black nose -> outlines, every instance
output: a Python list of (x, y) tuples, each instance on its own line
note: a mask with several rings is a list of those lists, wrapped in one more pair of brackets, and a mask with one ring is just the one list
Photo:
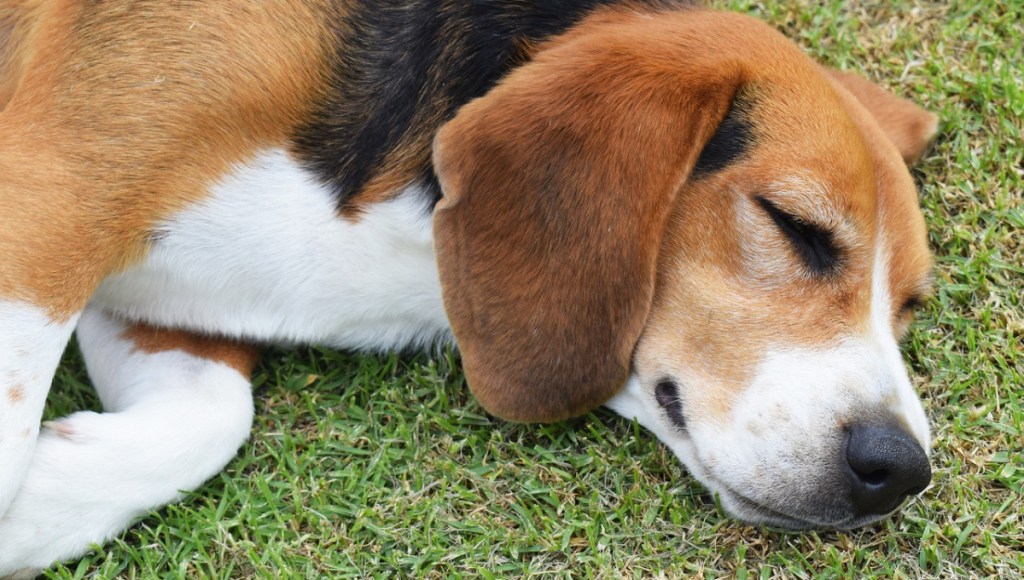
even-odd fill
[(927, 455), (914, 438), (900, 428), (890, 425), (859, 425), (851, 428), (846, 451), (852, 483), (852, 499), (859, 515), (885, 514), (895, 509), (906, 497), (920, 493), (926, 488), (932, 477)]

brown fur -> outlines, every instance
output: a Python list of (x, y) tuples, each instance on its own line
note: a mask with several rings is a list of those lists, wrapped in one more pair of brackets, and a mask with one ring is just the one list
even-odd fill
[[(900, 309), (909, 299), (926, 297), (931, 291), (931, 256), (927, 244), (926, 224), (920, 211), (915, 186), (909, 175), (899, 163), (895, 162), (891, 150), (895, 147), (904, 159), (918, 159), (932, 138), (937, 120), (934, 116), (909, 102), (898, 98), (871, 84), (877, 94), (871, 99), (863, 99), (863, 92), (839, 90), (839, 95), (860, 130), (873, 156), (880, 210), (883, 240), (889, 250), (889, 286), (893, 295), (894, 324), (901, 334), (905, 331), (910, 313)], [(839, 83), (848, 90), (850, 85), (846, 82)], [(895, 121), (894, 111), (900, 111)], [(850, 95), (856, 98), (859, 108)]]
[(0, 2), (0, 112), (13, 95), (35, 44), (32, 40), (36, 22), (33, 14), (38, 8), (36, 1), (9, 0), (8, 2)]
[(201, 335), (184, 331), (159, 328), (143, 324), (134, 324), (124, 331), (121, 337), (132, 342), (136, 351), (152, 354), (169, 351), (181, 351), (201, 359), (225, 363), (245, 376), (249, 376), (261, 357), (262, 349), (251, 345), (223, 338)]
[(315, 0), (265, 2), (256, 9), (246, 2), (155, 3), (145, 8), (117, 3), (84, 4), (67, 0), (53, 0), (36, 9), (36, 30), (31, 48), (14, 48), (14, 54), (32, 56), (0, 120), (0, 212), (5, 218), (0, 235), (0, 296), (26, 300), (48, 309), (60, 320), (81, 309), (101, 278), (143, 256), (148, 233), (156, 221), (202, 196), (214, 179), (261, 148), (283, 145), (290, 129), (301, 120), (322, 80), (318, 76), (328, 39), (322, 24), (329, 4)]
[(686, 31), (698, 28), (668, 14), (656, 21), (615, 11), (593, 18), (553, 43), (484, 98), (464, 108), (435, 141), (435, 166), (446, 192), (435, 213), (435, 241), (447, 313), (460, 346), (467, 380), (475, 395), (491, 413), (516, 421), (552, 421), (583, 413), (612, 396), (628, 375), (634, 345), (646, 321), (654, 289), (657, 255), (669, 212), (703, 145), (726, 112), (742, 78), (739, 69), (707, 52), (686, 53)]
[(892, 143), (897, 147), (906, 163), (910, 164), (918, 161), (937, 130), (937, 117), (912, 103), (889, 93), (873, 83), (853, 73), (828, 70), (831, 77), (857, 98), (863, 106), (871, 112), (875, 120)]

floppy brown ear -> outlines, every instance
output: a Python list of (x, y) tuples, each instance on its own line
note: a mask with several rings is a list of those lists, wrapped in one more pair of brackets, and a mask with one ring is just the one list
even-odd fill
[(617, 42), (607, 34), (593, 41), (581, 36), (549, 49), (510, 75), (488, 94), (466, 106), (437, 134), (433, 161), (445, 195), (434, 212), (435, 245), (446, 310), (459, 346), (469, 387), (491, 414), (514, 421), (554, 421), (585, 413), (611, 397), (627, 380), (633, 350), (645, 323), (652, 300), (658, 249), (675, 195), (689, 175), (702, 148), (726, 113), (739, 86), (738, 66), (699, 67), (691, 62), (680, 72), (682, 58), (637, 59), (642, 41), (618, 30)]
[(937, 131), (937, 117), (908, 100), (896, 96), (856, 74), (826, 69), (831, 77), (854, 95), (857, 99), (871, 114), (887, 136), (895, 145), (908, 165), (918, 161)]

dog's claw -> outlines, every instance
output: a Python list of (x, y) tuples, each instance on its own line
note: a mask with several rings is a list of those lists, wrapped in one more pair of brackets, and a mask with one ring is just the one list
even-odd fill
[(52, 421), (44, 421), (42, 424), (43, 427), (49, 429), (64, 439), (74, 439), (75, 431), (68, 421), (59, 421), (56, 420)]

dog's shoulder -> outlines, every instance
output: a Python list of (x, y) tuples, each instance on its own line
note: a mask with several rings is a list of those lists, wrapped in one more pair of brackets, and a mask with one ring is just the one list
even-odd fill
[(435, 202), (441, 195), (430, 165), (430, 142), (439, 126), (451, 118), (462, 105), (487, 93), (511, 70), (529, 61), (543, 43), (561, 34), (599, 10), (651, 11), (694, 8), (692, 0), (548, 0), (440, 3), (429, 0), (410, 0), (401, 2), (360, 2), (331, 16), (334, 33), (332, 58), (328, 64), (329, 86), (295, 136), (297, 155), (333, 190), (340, 210), (354, 215), (373, 202), (388, 198), (412, 182), (419, 183)]

